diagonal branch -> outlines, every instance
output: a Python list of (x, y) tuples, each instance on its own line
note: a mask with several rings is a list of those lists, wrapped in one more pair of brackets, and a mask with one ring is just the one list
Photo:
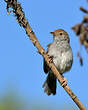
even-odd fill
[[(16, 17), (17, 20), (19, 25), (23, 27), (25, 29), (26, 33), (28, 36), (31, 41), (32, 39), (32, 41), (34, 45), (38, 50), (38, 51), (43, 57), (47, 63), (48, 65), (51, 69), (54, 74), (57, 78), (61, 85), (63, 84), (63, 78), (58, 71), (53, 63), (54, 62), (50, 62), (51, 59), (50, 58), (46, 53), (45, 51), (40, 44), (35, 35), (35, 34), (32, 29), (25, 17), (25, 15), (23, 11), (22, 10), (21, 4), (16, 1), (18, 0), (5, 0), (5, 1), (7, 4), (7, 12), (9, 13), (13, 12), (15, 17)], [(65, 90), (76, 104), (81, 110), (86, 110), (82, 103), (80, 101), (77, 97), (72, 91), (69, 87), (70, 86), (66, 85), (63, 87)], [(9, 8), (12, 8), (12, 11), (9, 11)]]

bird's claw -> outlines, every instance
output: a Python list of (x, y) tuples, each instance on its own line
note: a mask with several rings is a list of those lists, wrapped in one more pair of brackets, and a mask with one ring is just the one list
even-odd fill
[(67, 84), (67, 79), (65, 78), (63, 78), (63, 80), (61, 84), (62, 87), (65, 87)]
[(53, 63), (53, 56), (49, 56), (48, 54), (49, 59), (49, 63)]

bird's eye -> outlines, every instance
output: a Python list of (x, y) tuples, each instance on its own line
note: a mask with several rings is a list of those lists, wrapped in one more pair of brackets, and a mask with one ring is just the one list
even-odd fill
[(62, 35), (62, 32), (59, 34)]

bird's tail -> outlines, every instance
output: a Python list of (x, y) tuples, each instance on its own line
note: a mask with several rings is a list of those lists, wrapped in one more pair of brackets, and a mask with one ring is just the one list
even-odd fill
[(47, 95), (51, 95), (51, 94), (55, 95), (56, 93), (56, 79), (55, 75), (51, 72), (49, 72), (49, 73), (46, 80), (43, 85), (44, 91), (45, 93), (46, 91)]

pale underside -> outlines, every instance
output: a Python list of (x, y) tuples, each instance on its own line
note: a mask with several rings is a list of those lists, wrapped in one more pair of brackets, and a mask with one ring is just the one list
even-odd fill
[[(67, 71), (69, 71), (70, 67), (71, 69), (73, 59), (72, 52), (72, 51), (71, 47), (67, 44), (67, 46), (63, 47), (63, 44), (61, 48), (60, 46), (60, 42), (58, 45), (54, 45), (57, 43), (53, 43), (48, 47), (47, 54), (53, 58), (53, 61), (59, 72), (62, 74)], [(54, 46), (59, 46), (57, 48)]]

